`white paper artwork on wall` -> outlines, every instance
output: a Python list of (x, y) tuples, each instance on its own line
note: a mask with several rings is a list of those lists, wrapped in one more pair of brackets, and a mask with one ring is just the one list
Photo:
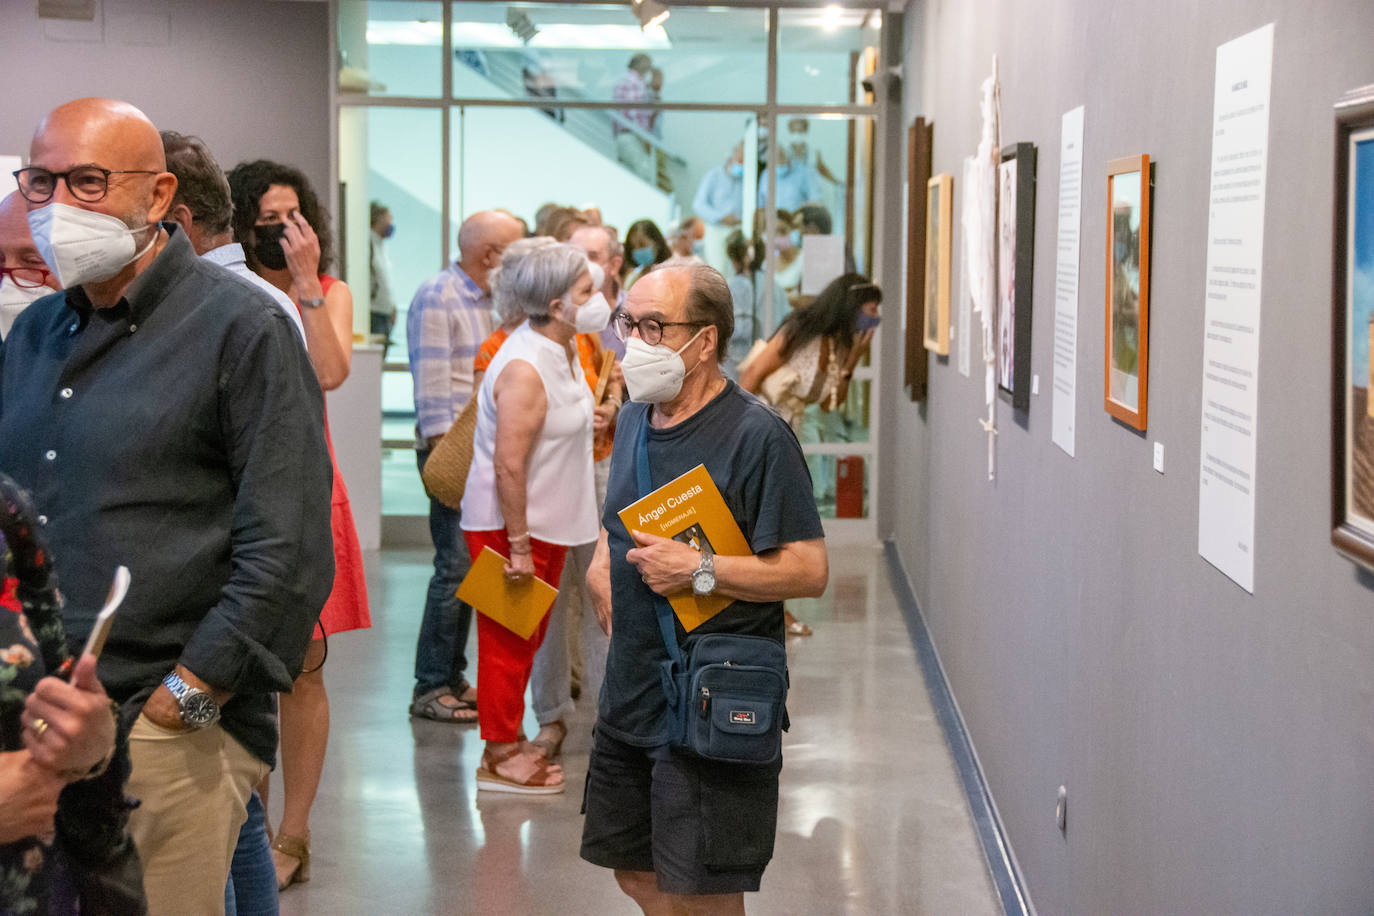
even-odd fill
[(1272, 23), (1217, 48), (1207, 256), (1202, 383), (1198, 550), (1202, 557), (1253, 594), (1255, 481), (1262, 267), (1273, 35)]
[(995, 327), (997, 318), (995, 245), (997, 173), (1000, 156), (1000, 89), (998, 81), (998, 61), (994, 54), (992, 74), (982, 84), (980, 105), (982, 120), (982, 130), (972, 169), (966, 172), (965, 192), (967, 204), (973, 214), (973, 222), (965, 226), (965, 247), (973, 310), (980, 315), (987, 417), (979, 421), (988, 438), (988, 480), (995, 479), (996, 400)]
[(1052, 441), (1071, 457), (1075, 456), (1075, 436), (1079, 271), (1084, 120), (1084, 106), (1079, 106), (1062, 116), (1058, 225), (1052, 411)]
[(12, 173), (23, 167), (21, 157), (14, 155), (0, 155), (0, 199), (4, 199), (11, 193), (17, 190), (17, 183)]
[(958, 285), (956, 333), (954, 338), (956, 346), (958, 372), (967, 379), (971, 375), (970, 356), (972, 334), (971, 329), (971, 313), (973, 298), (973, 272), (970, 268), (971, 253), (970, 234), (977, 231), (978, 215), (974, 204), (978, 198), (969, 191), (976, 185), (977, 163), (973, 157), (966, 157), (963, 163), (962, 182), (958, 187), (963, 189), (961, 216), (961, 230), (964, 240), (961, 248), (959, 285)]
[(808, 234), (802, 236), (802, 278), (801, 291), (802, 295), (817, 295), (831, 282), (844, 273), (844, 236), (837, 234), (826, 235)]

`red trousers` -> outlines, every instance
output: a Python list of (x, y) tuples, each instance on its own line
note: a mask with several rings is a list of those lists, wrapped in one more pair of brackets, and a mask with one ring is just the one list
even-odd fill
[[(547, 609), (530, 639), (524, 639), (480, 612), (476, 615), (478, 643), (478, 706), (481, 739), (498, 743), (517, 742), (524, 713), (524, 695), (529, 679), (535, 654), (542, 643), (549, 620)], [(559, 582), (567, 549), (565, 545), (556, 545), (531, 538), (531, 550), (535, 576), (555, 585)], [(509, 543), (505, 529), (483, 531), (464, 531), (463, 535), (472, 557), (479, 557), (484, 547), (489, 547), (504, 557), (510, 557)]]

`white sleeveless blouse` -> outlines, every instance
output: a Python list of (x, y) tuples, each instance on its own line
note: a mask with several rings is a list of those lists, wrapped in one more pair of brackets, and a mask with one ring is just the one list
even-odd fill
[(534, 367), (543, 382), (547, 405), (544, 423), (536, 440), (527, 467), (527, 496), (526, 519), (531, 536), (548, 543), (573, 546), (595, 541), (599, 535), (593, 469), (593, 397), (579, 362), (575, 358), (571, 366), (565, 349), (525, 324), (512, 332), (491, 361), (479, 389), (474, 452), (461, 505), (461, 528), (474, 531), (494, 530), (506, 527), (496, 494), (494, 466), (496, 411), (493, 395), (494, 385), (502, 372), (512, 361), (521, 360)]

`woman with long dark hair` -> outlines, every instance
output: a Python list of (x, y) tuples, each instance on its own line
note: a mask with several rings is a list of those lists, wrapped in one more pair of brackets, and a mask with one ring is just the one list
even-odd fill
[[(234, 203), (234, 231), (252, 269), (292, 298), (301, 314), (309, 354), (323, 390), (336, 389), (347, 377), (351, 361), (353, 299), (347, 284), (325, 273), (334, 261), (328, 217), (305, 176), (295, 168), (263, 159), (237, 166), (228, 176)], [(292, 692), (279, 695), (283, 793), (283, 815), (272, 846), (279, 888), (309, 880), (310, 852), (309, 816), (322, 772), (329, 732), (329, 705), (322, 672), (328, 635), (371, 626), (361, 552), (344, 482), (335, 461), (332, 503), (335, 579), (306, 658), (303, 672), (295, 679)], [(259, 789), (266, 799), (267, 779)]]
[(654, 266), (672, 258), (672, 252), (662, 232), (652, 220), (642, 219), (632, 223), (626, 230), (624, 248), (626, 256), (623, 261), (622, 272), (622, 285), (626, 290), (641, 276)]
[(797, 430), (805, 407), (818, 403), (823, 411), (833, 410), (845, 401), (853, 371), (868, 349), (879, 320), (878, 309), (883, 297), (880, 288), (858, 273), (846, 273), (828, 284), (812, 303), (789, 314), (763, 348), (740, 367), (740, 386), (753, 393), (762, 393)]

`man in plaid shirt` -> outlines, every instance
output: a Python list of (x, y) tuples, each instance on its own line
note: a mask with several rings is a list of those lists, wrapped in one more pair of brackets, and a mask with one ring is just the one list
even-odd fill
[[(506, 212), (482, 211), (467, 218), (458, 233), (459, 260), (423, 284), (413, 297), (407, 318), (407, 336), (417, 418), (417, 459), (420, 469), (473, 394), (474, 359), (482, 343), (492, 331), (490, 277), (508, 244), (523, 235), (521, 223)], [(455, 597), (456, 590), (471, 562), (460, 532), (459, 512), (431, 498), (429, 524), (435, 550), (434, 571), (428, 589), (417, 643), (412, 715), (439, 721), (469, 723), (477, 721), (475, 692), (464, 679), (466, 639), (471, 625), (472, 608)]]
[[(612, 131), (616, 141), (618, 159), (651, 185), (656, 184), (656, 162), (646, 141), (619, 122), (613, 120)], [(648, 82), (648, 75), (653, 67), (649, 54), (637, 53), (629, 61), (626, 72), (612, 86), (613, 101), (627, 103), (651, 101), (654, 97)], [(646, 133), (650, 132), (653, 112), (647, 109), (628, 108), (616, 112), (620, 117), (632, 123)]]

